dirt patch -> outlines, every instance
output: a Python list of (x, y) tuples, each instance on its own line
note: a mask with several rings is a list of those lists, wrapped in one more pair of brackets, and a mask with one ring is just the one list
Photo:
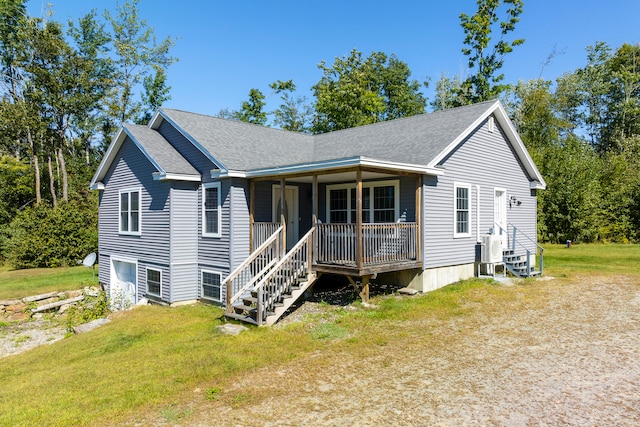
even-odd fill
[[(243, 376), (224, 389), (223, 394), (232, 397), (211, 401), (204, 400), (201, 393), (195, 393), (188, 415), (179, 421), (183, 425), (261, 425), (266, 426), (339, 425), (454, 426), (477, 425), (515, 426), (548, 425), (579, 426), (637, 426), (640, 422), (640, 280), (624, 277), (584, 277), (577, 280), (547, 280), (509, 287), (506, 302), (464, 300), (465, 314), (440, 324), (417, 321), (413, 324), (396, 325), (401, 329), (388, 344), (382, 343), (362, 353), (319, 352), (291, 363), (280, 369), (264, 368)], [(176, 421), (145, 418), (143, 424), (174, 425)], [(316, 311), (328, 306), (315, 302)]]
[(41, 345), (53, 343), (64, 338), (66, 334), (66, 327), (62, 326), (59, 321), (42, 318), (23, 321), (9, 322), (0, 326), (0, 358), (11, 355), (18, 354)]

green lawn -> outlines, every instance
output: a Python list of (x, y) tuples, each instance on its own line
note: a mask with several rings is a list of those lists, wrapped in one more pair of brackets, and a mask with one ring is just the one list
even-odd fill
[[(544, 301), (545, 282), (526, 281), (524, 286), (502, 286), (491, 281), (468, 280), (413, 298), (384, 298), (372, 299), (380, 307), (374, 310), (337, 308), (333, 317), (315, 319), (278, 328), (252, 328), (235, 337), (221, 335), (215, 328), (223, 322), (221, 308), (201, 304), (172, 308), (154, 305), (141, 307), (114, 315), (112, 322), (92, 332), (70, 337), (52, 345), (45, 345), (21, 354), (0, 359), (0, 426), (66, 425), (118, 425), (134, 416), (164, 417), (169, 425), (183, 417), (187, 418), (197, 405), (210, 399), (221, 398), (234, 402), (249, 397), (226, 395), (226, 389), (243, 373), (269, 365), (281, 366), (320, 351), (325, 361), (337, 359), (345, 352), (366, 355), (383, 346), (396, 346), (413, 333), (416, 325), (439, 325), (479, 306), (502, 311), (511, 300)], [(640, 245), (574, 245), (570, 250), (560, 245), (546, 245), (545, 274), (570, 278), (582, 275), (640, 274)], [(67, 272), (69, 279), (51, 279), (60, 289), (73, 287), (92, 276), (90, 270), (81, 267), (70, 269), (56, 269), (48, 272)], [(0, 271), (1, 288), (4, 278), (12, 276), (12, 283), (22, 282), (13, 275), (21, 272)], [(438, 339), (427, 333), (420, 336), (422, 340)], [(24, 285), (15, 289), (17, 293), (33, 288)], [(46, 277), (46, 271), (34, 276)]]
[(13, 270), (6, 267), (0, 267), (0, 300), (17, 298), (50, 292), (78, 289), (84, 286), (98, 283), (97, 278), (97, 265), (94, 278), (91, 269), (81, 266), (75, 267), (66, 267), (47, 269), (33, 269)]
[(583, 274), (620, 274), (640, 276), (640, 245), (624, 244), (574, 244), (570, 249), (563, 245), (556, 245), (546, 244), (544, 255), (544, 271), (545, 275), (562, 277)]

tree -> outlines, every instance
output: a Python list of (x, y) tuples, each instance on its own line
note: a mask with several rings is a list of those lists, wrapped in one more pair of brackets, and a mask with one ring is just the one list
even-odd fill
[(444, 110), (465, 104), (469, 96), (463, 87), (461, 78), (458, 76), (451, 77), (447, 76), (446, 72), (443, 72), (440, 78), (436, 83), (435, 88), (435, 99), (429, 103), (434, 110), (435, 111)]
[(362, 58), (362, 53), (353, 49), (348, 57), (336, 58), (333, 66), (327, 66), (323, 60), (318, 67), (322, 70), (323, 75), (319, 82), (312, 87), (316, 101), (316, 118), (312, 131), (319, 133), (353, 127), (423, 113), (426, 105), (426, 100), (419, 91), (421, 85), (415, 80), (410, 80), (410, 71), (408, 66), (393, 55), (389, 57), (381, 52), (374, 52), (367, 58)]
[(166, 73), (164, 68), (154, 65), (155, 72), (153, 76), (151, 75), (145, 76), (143, 82), (144, 92), (142, 96), (142, 113), (136, 122), (139, 124), (146, 124), (151, 118), (154, 112), (166, 101), (170, 99), (170, 87), (166, 86)]
[(285, 82), (279, 80), (269, 85), (273, 92), (281, 95), (282, 104), (273, 112), (274, 118), (274, 124), (282, 129), (298, 132), (310, 132), (313, 116), (313, 109), (307, 102), (306, 97), (294, 97), (293, 93), (295, 92), (296, 86), (291, 79)]
[[(504, 74), (498, 74), (504, 63), (504, 56), (513, 51), (513, 48), (524, 43), (524, 39), (505, 40), (506, 36), (513, 31), (523, 10), (523, 0), (477, 0), (478, 7), (476, 13), (471, 16), (464, 13), (460, 15), (461, 24), (465, 35), (464, 43), (467, 47), (462, 48), (462, 53), (468, 57), (468, 65), (472, 73), (463, 83), (459, 93), (465, 104), (470, 104), (497, 98), (508, 86), (500, 83), (504, 78)], [(499, 40), (490, 46), (494, 30), (498, 31)], [(504, 20), (500, 21), (501, 6), (506, 7), (506, 16)]]
[(266, 104), (265, 100), (265, 96), (259, 89), (252, 88), (249, 93), (249, 99), (242, 102), (240, 110), (234, 113), (235, 118), (240, 121), (262, 125), (265, 125), (267, 121), (267, 113), (263, 110)]
[[(113, 62), (115, 75), (114, 83), (110, 89), (107, 105), (107, 119), (103, 122), (104, 130), (109, 138), (120, 124), (127, 121), (134, 121), (142, 115), (143, 106), (141, 101), (137, 99), (136, 94), (144, 80), (150, 73), (155, 72), (159, 82), (164, 83), (162, 74), (158, 75), (158, 69), (165, 70), (177, 60), (168, 53), (176, 41), (169, 36), (159, 43), (156, 43), (154, 28), (148, 26), (146, 20), (140, 18), (138, 8), (139, 0), (126, 0), (124, 4), (117, 4), (117, 15), (113, 16), (107, 10), (104, 14), (105, 18), (112, 26), (112, 38), (114, 58)], [(154, 97), (154, 102), (167, 97), (168, 93), (160, 89)]]

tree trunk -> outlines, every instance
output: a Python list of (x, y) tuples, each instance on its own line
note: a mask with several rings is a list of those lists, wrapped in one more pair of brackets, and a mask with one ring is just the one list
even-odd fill
[(52, 198), (53, 208), (57, 207), (57, 198), (55, 190), (55, 179), (53, 171), (51, 154), (48, 157), (48, 166), (50, 181), (50, 190)]
[(40, 178), (39, 162), (37, 153), (32, 136), (31, 132), (29, 128), (27, 128), (27, 138), (29, 142), (32, 153), (32, 156), (34, 164), (35, 191), (36, 199), (36, 205), (40, 204), (42, 199), (40, 185), (41, 185)]
[(68, 175), (64, 158), (63, 151), (62, 147), (59, 147), (58, 152), (58, 156), (60, 164), (60, 168), (62, 173), (62, 190), (63, 200), (68, 203)]

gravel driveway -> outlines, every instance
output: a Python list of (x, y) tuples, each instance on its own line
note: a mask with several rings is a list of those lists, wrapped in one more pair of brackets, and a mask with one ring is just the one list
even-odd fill
[[(320, 353), (294, 361), (283, 369), (262, 369), (245, 376), (223, 391), (228, 395), (249, 397), (247, 403), (234, 405), (227, 399), (202, 402), (201, 393), (194, 394), (193, 412), (179, 422), (184, 425), (343, 426), (549, 426), (640, 426), (640, 279), (621, 277), (590, 277), (537, 281), (531, 284), (512, 286), (512, 300), (498, 304), (468, 301), (463, 303), (474, 308), (471, 312), (445, 324), (419, 323), (398, 326), (405, 332), (390, 345), (381, 345), (362, 354), (347, 354), (329, 359)], [(155, 424), (166, 424), (167, 420), (155, 420)], [(423, 340), (424, 333), (436, 339)], [(251, 400), (252, 395), (269, 397)]]

